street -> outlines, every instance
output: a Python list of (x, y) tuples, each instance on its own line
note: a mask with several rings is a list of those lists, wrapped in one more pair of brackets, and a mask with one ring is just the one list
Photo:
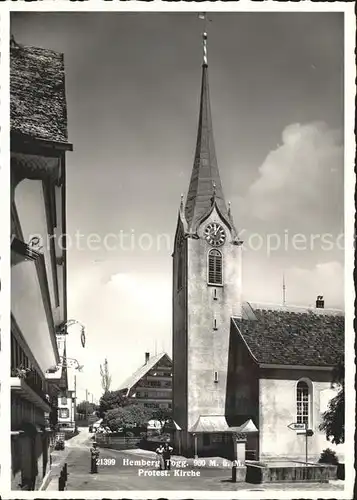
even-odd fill
[(160, 476), (154, 475), (160, 473), (155, 466), (124, 465), (134, 460), (145, 461), (155, 460), (155, 454), (142, 450), (132, 450), (120, 451), (100, 448), (101, 464), (98, 468), (98, 474), (90, 474), (90, 456), (89, 449), (91, 445), (90, 435), (87, 430), (82, 429), (81, 433), (73, 439), (66, 442), (66, 450), (62, 453), (68, 466), (68, 481), (66, 487), (67, 491), (86, 491), (148, 490), (158, 491), (173, 490), (203, 490), (232, 491), (241, 490), (252, 491), (277, 490), (281, 491), (296, 490), (322, 491), (343, 490), (343, 482), (335, 482), (328, 484), (311, 483), (287, 484), (272, 484), (256, 485), (245, 483), (231, 483), (231, 468), (226, 469), (211, 467), (196, 469), (187, 468), (183, 471), (189, 474), (200, 472), (198, 476), (186, 475), (178, 475), (177, 468), (171, 470), (169, 474)]

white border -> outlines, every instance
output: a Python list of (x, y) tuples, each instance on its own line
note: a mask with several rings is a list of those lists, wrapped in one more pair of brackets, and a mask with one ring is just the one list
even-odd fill
[[(354, 255), (354, 198), (355, 176), (354, 171), (355, 149), (354, 123), (355, 95), (355, 81), (356, 73), (354, 51), (356, 23), (354, 11), (354, 2), (323, 2), (313, 3), (306, 1), (300, 3), (260, 2), (253, 2), (242, 0), (235, 4), (200, 2), (167, 3), (156, 0), (150, 3), (131, 1), (126, 2), (95, 0), (72, 2), (68, 0), (44, 1), (34, 3), (12, 2), (10, 0), (1, 4), (0, 22), (1, 80), (0, 99), (1, 111), (0, 191), (0, 202), (2, 206), (0, 265), (1, 273), (0, 312), (2, 333), (1, 337), (0, 370), (1, 389), (0, 400), (1, 405), (0, 412), (1, 423), (0, 427), (1, 459), (0, 492), (4, 498), (86, 498), (131, 498), (135, 499), (164, 497), (168, 499), (192, 498), (205, 500), (210, 499), (230, 499), (234, 498), (257, 499), (279, 498), (290, 500), (296, 498), (328, 498), (349, 499), (353, 497), (353, 485), (355, 476), (354, 465), (355, 396), (354, 383), (355, 368), (354, 361), (354, 331), (353, 327), (355, 290), (353, 281)], [(9, 116), (9, 16), (10, 11), (66, 11), (159, 12), (297, 12), (345, 12), (345, 103), (345, 275), (346, 361), (346, 433), (345, 446), (346, 478), (344, 491), (327, 491), (299, 490), (280, 491), (274, 490), (253, 492), (249, 491), (150, 491), (67, 491), (61, 492), (39, 491), (32, 492), (10, 491), (11, 467), (10, 412), (4, 410), (10, 407), (10, 391), (8, 374), (10, 370), (10, 336), (5, 333), (10, 331), (10, 282), (10, 263), (9, 240), (10, 235), (9, 156), (9, 120), (3, 120), (4, 116)]]

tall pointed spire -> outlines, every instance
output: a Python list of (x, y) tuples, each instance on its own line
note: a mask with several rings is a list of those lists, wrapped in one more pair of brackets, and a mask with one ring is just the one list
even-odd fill
[(218, 207), (224, 216), (228, 216), (220, 178), (217, 162), (213, 136), (208, 77), (207, 50), (207, 33), (203, 32), (203, 53), (202, 78), (199, 119), (195, 158), (186, 202), (185, 215), (188, 225), (193, 227), (198, 220), (208, 211), (212, 205), (212, 198), (216, 202)]

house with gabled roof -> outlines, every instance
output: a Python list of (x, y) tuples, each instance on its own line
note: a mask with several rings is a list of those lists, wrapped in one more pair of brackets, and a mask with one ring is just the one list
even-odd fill
[[(253, 304), (243, 301), (242, 278), (242, 242), (223, 192), (214, 144), (208, 80), (207, 47), (207, 33), (202, 38), (204, 46), (197, 140), (192, 172), (185, 203), (182, 195), (178, 212), (173, 255), (173, 417), (176, 430), (176, 443), (186, 455), (218, 455), (224, 452), (229, 459), (234, 451), (233, 436), (244, 435), (246, 442), (246, 458), (263, 459), (276, 458), (306, 460), (306, 438), (309, 458), (315, 460), (326, 447), (334, 448), (319, 428), (323, 413), (335, 393), (331, 386), (333, 369), (344, 355), (344, 312), (325, 308), (323, 296), (317, 296), (316, 307), (305, 308), (282, 305)], [(343, 456), (343, 446), (339, 445), (336, 452)]]
[(163, 352), (150, 357), (150, 353), (145, 352), (145, 363), (122, 383), (118, 389), (123, 396), (135, 400), (135, 402), (149, 408), (171, 409), (172, 405), (172, 361), (168, 354)]
[(12, 39), (10, 49), (10, 64), (11, 200), (11, 425), (12, 489), (37, 490), (46, 480), (50, 465), (50, 444), (53, 438), (57, 421), (58, 394), (67, 390), (67, 368), (60, 367), (66, 350), (58, 345), (59, 334), (63, 332), (67, 319), (67, 274), (65, 237), (66, 231), (66, 153), (73, 149), (67, 135), (67, 111), (65, 87), (65, 71), (63, 54), (45, 48), (25, 46)]

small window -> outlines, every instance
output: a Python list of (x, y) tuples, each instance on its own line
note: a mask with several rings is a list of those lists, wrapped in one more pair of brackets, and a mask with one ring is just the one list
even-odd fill
[(217, 383), (218, 383), (218, 371), (215, 371), (214, 374), (214, 382)]
[(297, 392), (296, 396), (297, 406), (297, 423), (305, 423), (307, 427), (309, 424), (309, 407), (310, 399), (309, 388), (307, 383), (303, 381), (299, 381), (297, 385)]
[(66, 396), (62, 396), (61, 399), (61, 404), (63, 405), (67, 404), (67, 398)]
[(211, 249), (208, 255), (208, 284), (213, 285), (223, 285), (222, 266), (222, 256), (221, 252), (216, 249)]
[(59, 409), (59, 418), (69, 418), (69, 409), (67, 408), (63, 408)]

